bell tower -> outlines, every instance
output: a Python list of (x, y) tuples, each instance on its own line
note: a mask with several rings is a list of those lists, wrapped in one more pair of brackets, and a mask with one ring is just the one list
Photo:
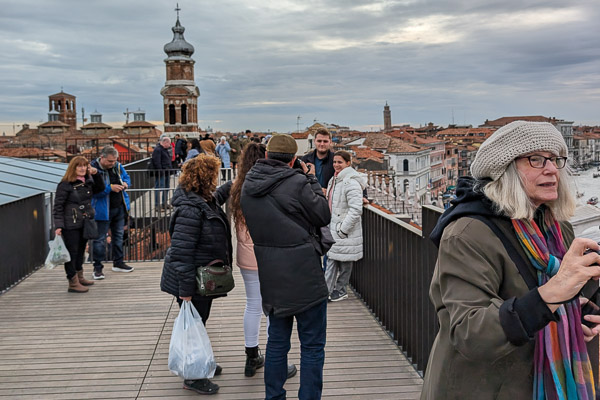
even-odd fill
[(166, 65), (166, 82), (160, 92), (163, 97), (164, 115), (164, 132), (170, 136), (179, 133), (185, 137), (197, 137), (199, 132), (198, 125), (198, 119), (197, 100), (200, 95), (199, 90), (194, 81), (194, 66), (195, 62), (191, 57), (194, 52), (194, 47), (184, 39), (185, 28), (180, 24), (179, 17), (180, 7), (176, 7), (177, 17), (176, 24), (172, 29), (174, 36), (172, 41), (164, 46), (164, 51), (168, 57), (164, 60)]
[(384, 119), (384, 132), (390, 132), (392, 128), (391, 117), (391, 113), (390, 108), (386, 100), (386, 103), (384, 107), (383, 115)]
[(69, 130), (76, 131), (76, 120), (77, 116), (76, 109), (76, 97), (62, 91), (60, 92), (49, 96), (49, 112), (54, 115), (52, 118), (69, 125)]

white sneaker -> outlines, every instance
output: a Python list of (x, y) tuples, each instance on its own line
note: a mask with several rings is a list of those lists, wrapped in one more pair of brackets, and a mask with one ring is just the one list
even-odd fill
[(112, 271), (119, 272), (127, 272), (125, 273), (131, 272), (135, 269), (125, 264), (121, 264), (117, 266), (113, 265), (112, 270)]

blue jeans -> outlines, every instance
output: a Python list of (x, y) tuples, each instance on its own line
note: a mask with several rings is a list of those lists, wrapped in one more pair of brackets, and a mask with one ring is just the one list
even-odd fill
[[(164, 172), (160, 170), (156, 172), (161, 174), (155, 177), (155, 189), (166, 188), (168, 189), (170, 186), (170, 180), (169, 171), (165, 170)], [(155, 205), (158, 206), (163, 205), (167, 205), (168, 190), (155, 190)], [(162, 191), (162, 203), (160, 203), (160, 195)]]
[(106, 257), (106, 236), (110, 227), (111, 233), (111, 244), (113, 263), (115, 265), (123, 264), (123, 239), (125, 216), (125, 210), (124, 206), (116, 208), (111, 208), (109, 211), (109, 221), (103, 221), (97, 220), (98, 231), (99, 235), (98, 239), (93, 241), (93, 251), (94, 267), (97, 271), (102, 269), (102, 261), (104, 261)]
[(269, 332), (267, 345), (264, 376), (266, 400), (273, 400), (286, 399), (286, 392), (283, 387), (287, 377), (287, 355), (290, 349), (290, 340), (294, 318), (296, 318), (298, 335), (301, 346), (300, 381), (298, 396), (299, 400), (317, 400), (321, 398), (323, 379), (323, 369), (325, 354), (327, 300), (305, 311), (292, 316), (284, 317), (269, 316)]

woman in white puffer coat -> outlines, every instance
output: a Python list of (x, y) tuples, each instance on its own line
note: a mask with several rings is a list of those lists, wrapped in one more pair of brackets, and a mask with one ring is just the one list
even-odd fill
[(335, 242), (327, 254), (327, 263), (325, 273), (325, 277), (329, 291), (331, 301), (338, 301), (348, 298), (346, 288), (351, 274), (353, 262), (359, 260), (363, 257), (363, 248), (362, 225), (361, 219), (363, 207), (363, 191), (366, 186), (367, 180), (365, 175), (358, 172), (351, 167), (351, 155), (345, 151), (337, 151), (333, 159), (334, 175), (328, 183), (327, 192), (327, 198), (330, 206), (332, 218), (329, 227)]

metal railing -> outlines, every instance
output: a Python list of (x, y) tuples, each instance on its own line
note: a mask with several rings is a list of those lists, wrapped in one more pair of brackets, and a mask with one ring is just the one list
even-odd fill
[(0, 229), (0, 294), (4, 292), (22, 280), (38, 268), (44, 262), (47, 252), (47, 237), (44, 227), (45, 223), (44, 218), (46, 214), (45, 195), (44, 193), (0, 205), (0, 218), (2, 229)]
[[(11, 288), (43, 265), (48, 251), (47, 242), (54, 237), (54, 227), (52, 215), (55, 193), (50, 192), (0, 205), (0, 218), (3, 227), (11, 227), (0, 231), (0, 294)], [(147, 159), (124, 166), (131, 178), (131, 184), (128, 192), (131, 204), (130, 214), (124, 230), (124, 255), (125, 261), (159, 260), (163, 258), (170, 243), (168, 232), (171, 209), (156, 208), (156, 193), (162, 201), (163, 191), (169, 203), (179, 182), (180, 170), (167, 170), (150, 175), (146, 169)], [(222, 169), (219, 174), (218, 185), (232, 179), (234, 172), (230, 169)], [(169, 187), (155, 189), (156, 177), (168, 179)], [(106, 244), (107, 260), (110, 260), (110, 243)], [(89, 260), (93, 261), (93, 252), (88, 249)]]
[[(163, 260), (170, 245), (169, 227), (172, 210), (170, 205), (175, 191), (178, 185), (181, 171), (177, 169), (163, 170), (129, 169), (139, 167), (139, 165), (130, 165), (126, 167), (131, 180), (131, 185), (127, 190), (130, 200), (130, 211), (124, 229), (123, 247), (124, 261), (154, 261)], [(221, 169), (217, 185), (221, 185), (232, 178), (232, 169)], [(111, 244), (109, 238), (105, 242), (105, 260), (111, 260)], [(91, 248), (91, 240), (88, 244), (89, 260), (93, 262), (94, 258)], [(52, 192), (51, 203), (53, 205), (54, 194)], [(161, 187), (155, 187), (157, 182), (161, 183)], [(168, 186), (163, 184), (168, 181)]]
[(353, 287), (420, 374), (425, 370), (431, 347), (438, 329), (437, 316), (428, 296), (430, 283), (437, 257), (437, 249), (428, 238), (429, 234), (443, 210), (427, 206), (423, 207), (423, 231), (373, 207), (366, 206), (363, 213), (364, 258), (355, 263), (350, 282)]

